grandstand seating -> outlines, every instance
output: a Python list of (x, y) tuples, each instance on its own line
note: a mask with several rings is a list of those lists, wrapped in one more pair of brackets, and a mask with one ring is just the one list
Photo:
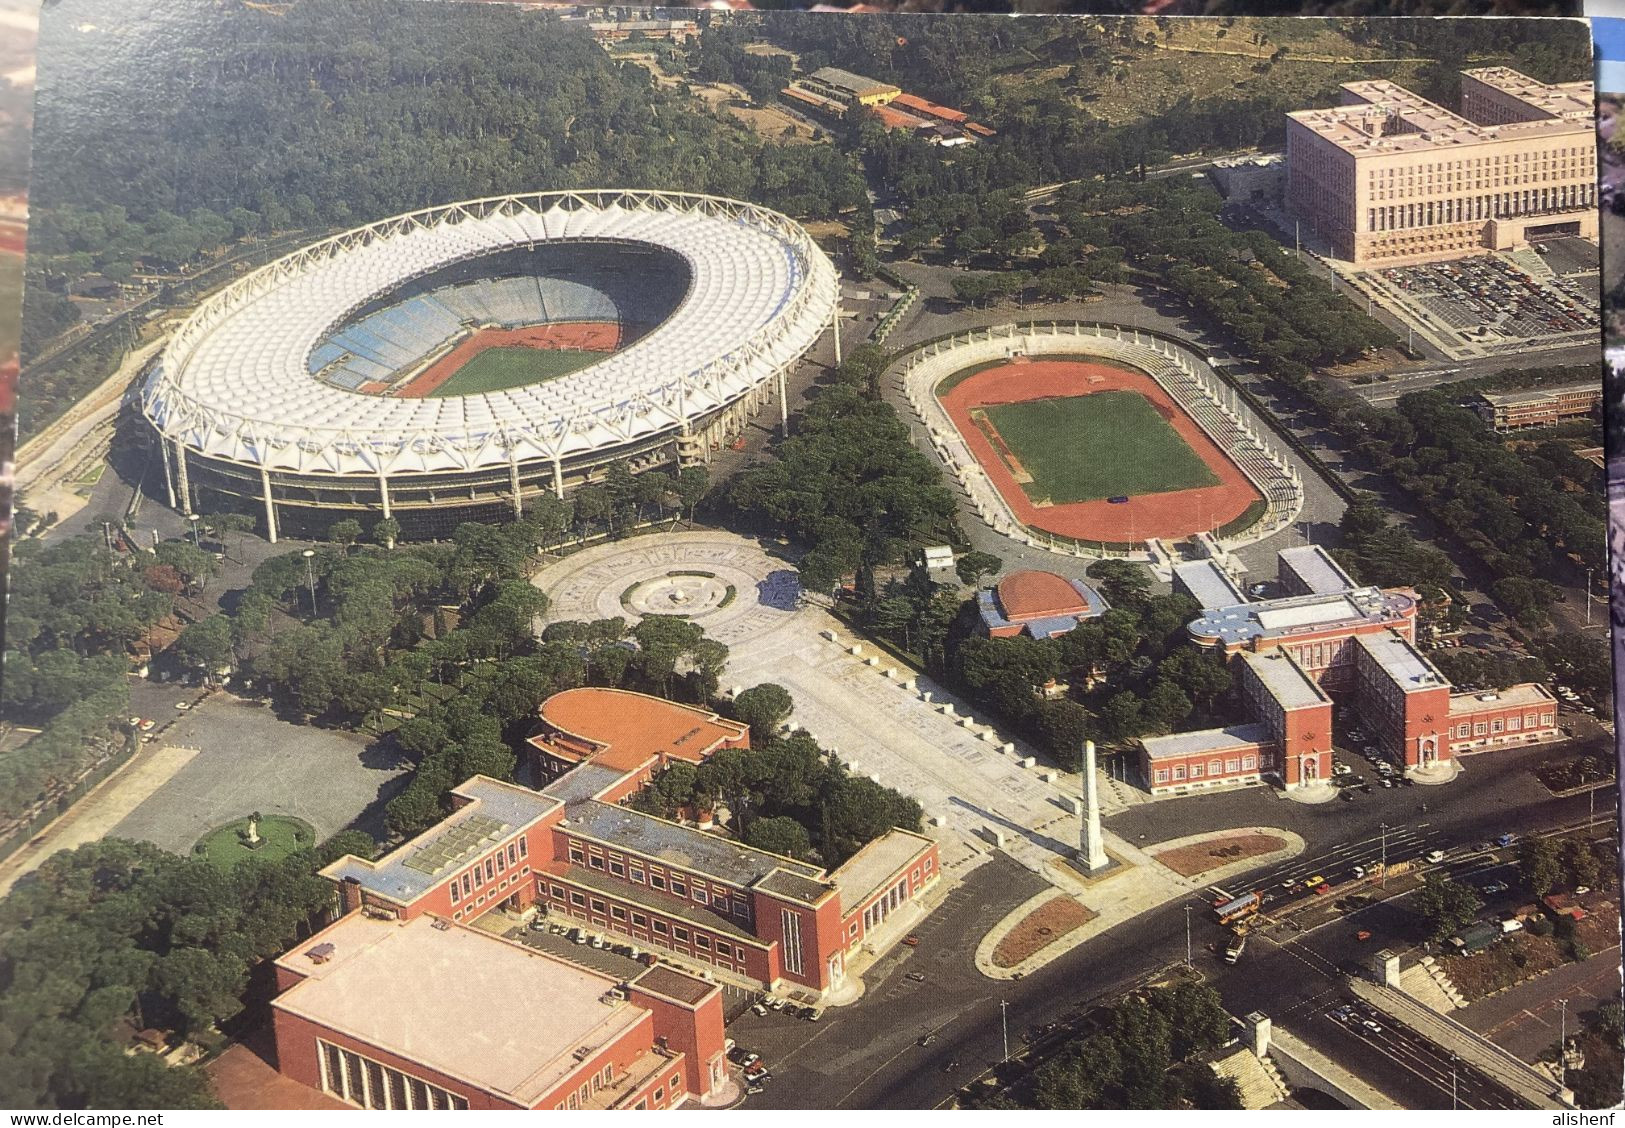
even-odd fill
[[(442, 278), (440, 284), (380, 309), (367, 312), (332, 334), (309, 355), (308, 368), (339, 387), (357, 391), (363, 383), (390, 380), (395, 373), (410, 369), (470, 328), (516, 328), (558, 322), (621, 322), (621, 302), (655, 316), (662, 301), (637, 297), (624, 272), (605, 268), (595, 280), (598, 284), (538, 272), (496, 278), (479, 276), (452, 281)], [(622, 291), (621, 300), (607, 290), (610, 285)], [(469, 274), (465, 267), (452, 274)], [(676, 291), (664, 297), (675, 301)]]

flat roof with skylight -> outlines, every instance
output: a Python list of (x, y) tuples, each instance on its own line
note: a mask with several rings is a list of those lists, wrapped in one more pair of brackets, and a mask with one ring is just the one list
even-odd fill
[(278, 960), (277, 965), (304, 978), (272, 1001), (274, 1007), (529, 1108), (580, 1065), (580, 1051), (596, 1052), (628, 1033), (647, 1012), (611, 994), (620, 981), (481, 931), (425, 916), (402, 922), (352, 913)]

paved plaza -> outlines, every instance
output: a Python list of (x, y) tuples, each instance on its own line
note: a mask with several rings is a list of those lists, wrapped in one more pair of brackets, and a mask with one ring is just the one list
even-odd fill
[[(401, 774), (402, 766), (376, 760), (358, 737), (279, 720), (268, 707), (216, 692), (167, 729), (158, 755), (171, 755), (162, 749), (176, 749), (185, 763), (141, 800), (108, 832), (114, 836), (147, 841), (177, 853), (186, 853), (204, 832), (255, 811), (296, 816), (314, 827), (319, 840), (341, 830), (394, 791), (389, 785)], [(382, 826), (366, 827), (377, 836)]]
[[(919, 800), (943, 845), (945, 865), (962, 865), (986, 853), (1001, 832), (1005, 851), (1032, 870), (1073, 851), (1079, 839), (1080, 823), (1069, 802), (1081, 792), (1078, 776), (1048, 769), (1024, 743), (1002, 734), (937, 685), (849, 638), (845, 627), (823, 609), (801, 599), (792, 566), (751, 540), (721, 532), (693, 532), (594, 547), (542, 570), (533, 581), (552, 598), (549, 621), (638, 615), (638, 608), (664, 610), (685, 573), (705, 571), (735, 587), (735, 597), (723, 607), (708, 595), (691, 596), (691, 619), (731, 649), (725, 684), (740, 688), (771, 681), (786, 687), (796, 704), (791, 723), (803, 728), (860, 774), (868, 775)], [(1143, 799), (1136, 788), (1103, 778), (1103, 810), (1109, 815)]]

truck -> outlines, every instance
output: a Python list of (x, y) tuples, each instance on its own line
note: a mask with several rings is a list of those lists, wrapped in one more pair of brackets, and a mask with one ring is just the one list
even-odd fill
[(1216, 904), (1214, 910), (1218, 923), (1222, 925), (1227, 925), (1250, 916), (1258, 912), (1263, 901), (1257, 892), (1250, 892), (1234, 899)]
[(1245, 950), (1246, 942), (1246, 931), (1237, 931), (1228, 942), (1224, 950), (1223, 957), (1226, 964), (1235, 965)]

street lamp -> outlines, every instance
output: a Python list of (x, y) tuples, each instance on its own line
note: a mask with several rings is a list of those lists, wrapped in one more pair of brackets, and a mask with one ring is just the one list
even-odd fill
[(1566, 1064), (1567, 1060), (1566, 1045), (1566, 1008), (1569, 1000), (1565, 997), (1560, 999), (1560, 1035), (1558, 1060), (1560, 1088), (1566, 1089)]
[(1379, 826), (1381, 837), (1381, 859), (1380, 866), (1379, 887), (1385, 889), (1386, 885), (1386, 835), (1389, 825), (1382, 822)]
[(1451, 1077), (1452, 1111), (1459, 1109), (1458, 1100), (1458, 1056), (1455, 1052), (1451, 1052)]
[(1001, 1025), (1003, 1037), (1003, 1061), (1008, 1064), (1009, 1058), (1008, 1027), (1007, 1016), (1007, 1012), (1008, 1004), (1006, 1000), (1001, 999), (1000, 1003), (1001, 1015)]
[(312, 614), (315, 615), (317, 611), (316, 596), (313, 567), (314, 550), (306, 549), (302, 553), (307, 566), (307, 576), (311, 600)]
[(200, 518), (198, 514), (189, 512), (185, 516), (191, 525), (192, 535), (194, 543), (194, 547), (200, 550), (200, 546), (198, 524)]
[(1188, 969), (1193, 966), (1191, 931), (1191, 915), (1192, 907), (1188, 904), (1184, 906), (1185, 918), (1186, 944), (1186, 964)]

